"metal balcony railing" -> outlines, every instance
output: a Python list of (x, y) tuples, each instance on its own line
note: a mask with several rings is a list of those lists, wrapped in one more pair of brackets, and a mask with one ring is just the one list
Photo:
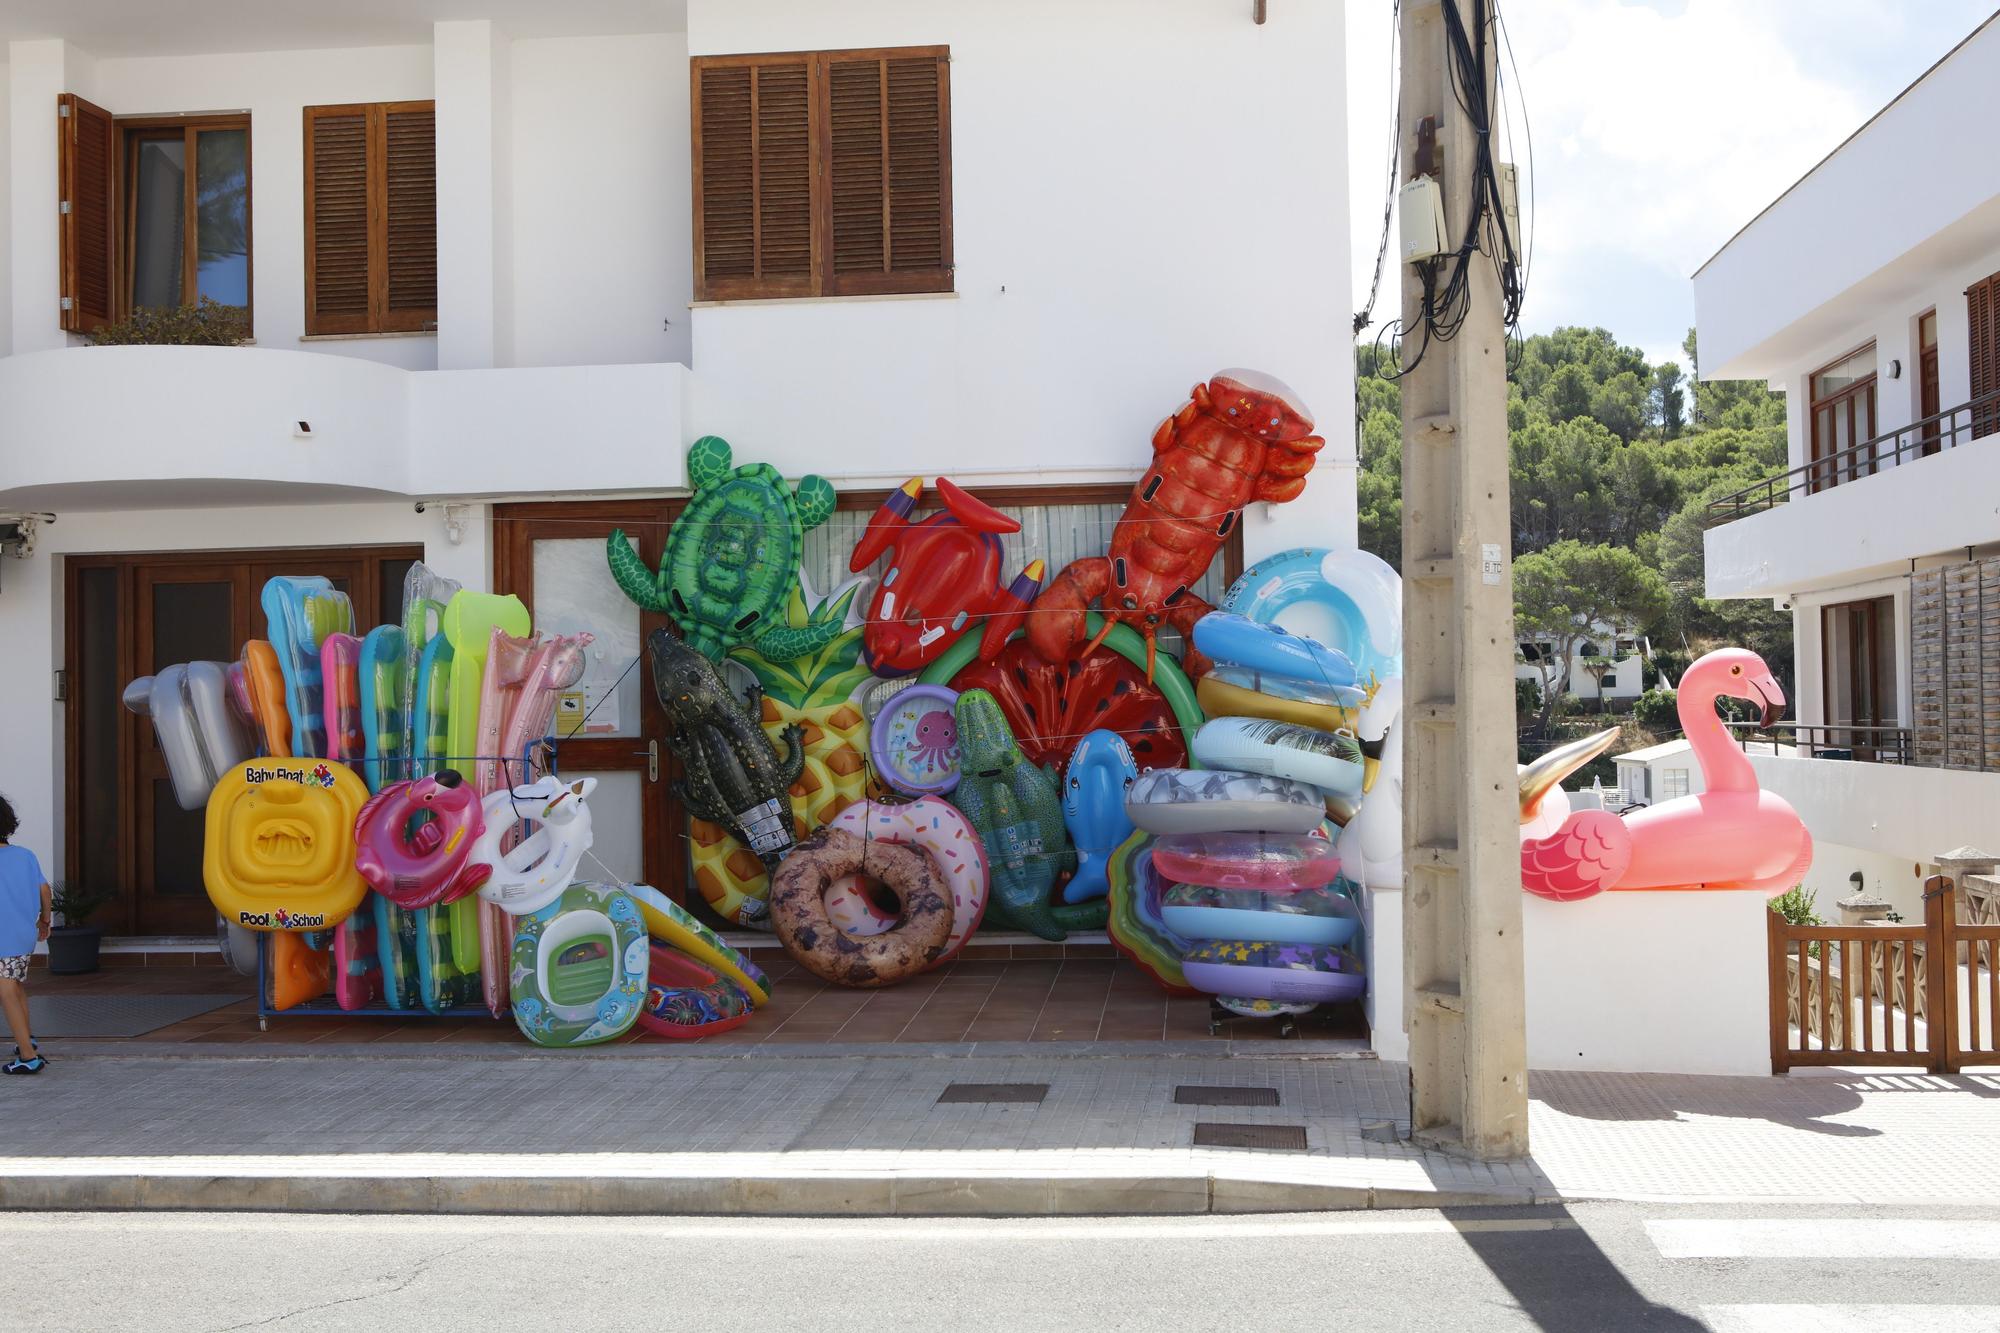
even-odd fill
[(1732, 722), (1727, 724), (1745, 750), (1759, 744), (1769, 745), (1774, 753), (1794, 753), (1799, 757), (1906, 765), (1912, 762), (1912, 730), (1906, 727), (1852, 724), (1809, 724), (1781, 722), (1764, 729), (1754, 722)]
[(1858, 480), (1912, 459), (1951, 449), (1978, 438), (2000, 433), (2000, 391), (1995, 391), (1773, 476), (1709, 503), (1704, 526), (1713, 527), (1784, 504), (1797, 492), (1814, 493)]

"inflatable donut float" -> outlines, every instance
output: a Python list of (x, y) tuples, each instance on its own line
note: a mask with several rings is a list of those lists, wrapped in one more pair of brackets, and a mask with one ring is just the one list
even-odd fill
[(1168, 928), (1183, 938), (1317, 945), (1347, 945), (1360, 927), (1359, 909), (1336, 884), (1296, 891), (1275, 892), (1174, 883), (1165, 890), (1160, 912)]
[(1195, 759), (1206, 768), (1225, 769), (1288, 778), (1321, 788), (1330, 795), (1357, 796), (1361, 793), (1367, 770), (1358, 738), (1350, 731), (1326, 731), (1293, 723), (1277, 722), (1259, 718), (1221, 717), (1207, 720), (1193, 738), (1191, 749)]
[(1114, 946), (1170, 995), (1193, 997), (1202, 993), (1189, 984), (1182, 970), (1181, 958), (1192, 946), (1167, 925), (1162, 914), (1163, 885), (1152, 863), (1151, 841), (1145, 833), (1137, 832), (1112, 853), (1108, 867), (1109, 888), (1107, 932)]
[(1218, 769), (1158, 769), (1141, 774), (1126, 795), (1127, 815), (1138, 830), (1161, 835), (1229, 831), (1308, 833), (1318, 828), (1326, 815), (1321, 792), (1309, 784), (1264, 775)]
[[(844, 829), (823, 828), (801, 843), (783, 861), (771, 880), (770, 922), (788, 954), (808, 970), (832, 984), (864, 988), (884, 987), (922, 972), (944, 955), (952, 929), (953, 911), (945, 877), (927, 853), (916, 847), (859, 836)], [(901, 908), (897, 928), (877, 935), (856, 937), (839, 930), (829, 918), (824, 898), (838, 879), (857, 872), (880, 882), (897, 900)]]
[(671, 1039), (690, 1040), (730, 1031), (748, 1021), (755, 1008), (748, 994), (738, 985), (677, 950), (654, 941), (650, 949), (647, 996), (637, 1018), (638, 1025), (650, 1033)]
[[(845, 807), (828, 825), (863, 837), (919, 847), (929, 855), (950, 888), (952, 923), (945, 952), (931, 966), (938, 966), (955, 958), (984, 919), (988, 896), (988, 873), (983, 841), (961, 813), (942, 799), (927, 796), (906, 804), (864, 800)], [(827, 913), (833, 925), (845, 934), (867, 937), (893, 930), (899, 919), (878, 907), (867, 891), (867, 880), (858, 874), (837, 879), (825, 898)]]
[[(494, 873), (491, 865), (472, 862), (472, 854), (487, 830), (479, 796), (456, 770), (444, 769), (435, 776), (391, 783), (365, 802), (353, 824), (354, 867), (371, 888), (396, 905), (410, 910), (450, 903), (478, 889)], [(418, 815), (430, 816), (421, 823), (415, 822)]]
[(1184, 884), (1281, 892), (1317, 888), (1336, 880), (1341, 862), (1334, 842), (1308, 834), (1274, 834), (1231, 832), (1199, 833), (1160, 837), (1153, 850), (1155, 864), (1164, 879)]
[(1365, 969), (1356, 955), (1339, 947), (1268, 942), (1208, 941), (1196, 946), (1183, 957), (1182, 967), (1190, 985), (1218, 996), (1295, 1003), (1320, 1003), (1357, 999), (1366, 991)]
[(650, 937), (683, 954), (739, 987), (758, 1008), (770, 1001), (771, 983), (764, 973), (745, 956), (652, 885), (625, 885), (625, 890), (638, 905)]
[(1257, 673), (1243, 668), (1216, 668), (1228, 674), (1218, 680), (1214, 671), (1203, 677), (1197, 687), (1197, 698), (1209, 717), (1238, 716), (1293, 723), (1326, 731), (1356, 728), (1365, 694), (1357, 690), (1344, 689), (1339, 692), (1352, 698), (1350, 705), (1290, 697), (1288, 693), (1266, 692), (1252, 685), (1236, 683), (1241, 680), (1255, 681), (1258, 686), (1267, 682)]

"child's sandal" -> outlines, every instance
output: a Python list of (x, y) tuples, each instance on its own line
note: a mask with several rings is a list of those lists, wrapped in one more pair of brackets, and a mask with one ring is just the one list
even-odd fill
[(0, 1073), (7, 1075), (38, 1075), (47, 1065), (47, 1060), (39, 1056), (23, 1061), (18, 1056), (4, 1066), (0, 1066)]

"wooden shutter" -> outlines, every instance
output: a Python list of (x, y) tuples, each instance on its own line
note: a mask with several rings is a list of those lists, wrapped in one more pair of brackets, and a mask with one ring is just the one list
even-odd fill
[(839, 52), (823, 56), (830, 239), (822, 291), (831, 295), (950, 291), (952, 286), (948, 56), (945, 48), (915, 48), (881, 52)]
[(386, 104), (381, 110), (381, 225), (382, 279), (380, 328), (385, 331), (416, 331), (436, 326), (437, 317), (436, 192), (435, 116), (432, 102)]
[(114, 206), (116, 198), (116, 129), (110, 113), (72, 94), (58, 95), (60, 223), (59, 231), (60, 327), (82, 333), (113, 320), (116, 286)]
[(697, 300), (813, 295), (819, 241), (816, 232), (815, 128), (812, 57), (801, 55), (703, 58), (695, 61), (692, 75), (695, 263)]
[[(1967, 289), (1970, 390), (1973, 402), (2000, 392), (2000, 273), (1978, 281)], [(1982, 404), (1973, 410), (1973, 438), (2000, 432), (2000, 405)]]
[(701, 57), (692, 62), (693, 173), (696, 300), (717, 300), (952, 290), (948, 83), (948, 48)]
[(305, 107), (305, 167), (306, 333), (315, 334), (418, 331), (434, 327), (437, 317), (434, 107), (430, 101)]

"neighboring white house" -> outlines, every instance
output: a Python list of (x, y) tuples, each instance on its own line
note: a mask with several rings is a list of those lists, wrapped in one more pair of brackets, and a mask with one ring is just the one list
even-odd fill
[(1706, 790), (1702, 771), (1689, 743), (1684, 738), (1614, 755), (1618, 781), (1617, 797), (1627, 804), (1651, 805)]
[(1990, 19), (1732, 238), (1694, 277), (1703, 378), (1763, 380), (1787, 395), (1791, 470), (1714, 507), (1706, 537), (1706, 584), (1710, 597), (1767, 599), (1794, 614), (1797, 693), (1788, 716), (1799, 724), (1775, 753), (1752, 754), (1760, 780), (1798, 808), (1818, 846), (1808, 885), (1825, 904), (1850, 892), (1854, 873), (1914, 919), (1929, 858), (1962, 845), (1991, 846), (2000, 834), (2000, 513), (2000, 362), (2000, 158), (1963, 149), (1963, 129), (2000, 120), (2000, 24)]
[[(1576, 700), (1630, 701), (1646, 690), (1646, 666), (1651, 650), (1648, 638), (1618, 632), (1610, 626), (1598, 624), (1591, 635), (1573, 645), (1566, 673), (1556, 673), (1557, 686)], [(1517, 642), (1516, 677), (1544, 686), (1545, 657), (1559, 652), (1559, 647), (1540, 636), (1530, 636)], [(1609, 669), (1598, 669), (1600, 661)]]
[[(832, 479), (854, 525), (908, 477), (949, 475), (1040, 524), (1052, 574), (1074, 553), (1100, 553), (1163, 418), (1218, 369), (1249, 365), (1286, 380), (1315, 412), (1327, 443), (1300, 501), (1249, 507), (1226, 564), (1296, 546), (1354, 542), (1352, 349), (1333, 312), (1350, 311), (1343, 6), (1210, 0), (407, 0), (355, 9), (287, 3), (160, 7), (152, 0), (73, 0), (0, 10), (0, 738), (0, 782), (53, 876), (115, 885), (110, 932), (154, 936), (212, 932), (199, 877), (200, 819), (177, 810), (147, 724), (118, 707), (123, 683), (171, 661), (231, 657), (263, 628), (256, 591), (271, 574), (322, 572), (343, 582), (366, 625), (393, 618), (407, 562), (530, 600), (540, 624), (598, 633), (585, 689), (615, 700), (564, 766), (598, 774), (597, 854), (614, 872), (669, 885), (687, 873), (684, 831), (641, 727), (643, 670), (624, 676), (649, 623), (609, 582), (604, 541), (622, 527), (651, 562), (686, 490), (685, 445), (706, 433), (728, 438), (738, 458)], [(80, 331), (132, 307), (199, 295), (251, 307), (255, 347), (85, 347)], [(846, 558), (820, 540), (816, 586)]]

